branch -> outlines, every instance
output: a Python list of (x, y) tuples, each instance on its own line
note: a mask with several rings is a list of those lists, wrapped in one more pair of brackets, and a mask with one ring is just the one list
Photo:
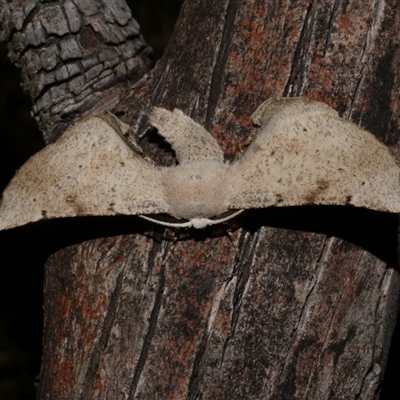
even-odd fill
[(140, 33), (139, 26), (133, 18), (129, 9), (124, 2), (67, 1), (35, 1), (0, 2), (0, 40), (8, 42), (9, 56), (13, 63), (21, 69), (23, 90), (28, 93), (34, 103), (33, 115), (44, 135), (46, 142), (54, 141), (58, 134), (64, 130), (78, 117), (111, 109), (129, 92), (130, 86), (141, 78), (150, 70), (152, 53)]

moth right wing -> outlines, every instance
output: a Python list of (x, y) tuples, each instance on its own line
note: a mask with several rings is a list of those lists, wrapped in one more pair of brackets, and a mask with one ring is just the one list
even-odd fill
[(268, 100), (260, 106), (252, 117), (254, 122), (260, 126), (255, 138), (241, 158), (232, 165), (232, 194), (227, 200), (227, 206), (232, 209), (242, 209), (275, 206), (290, 206), (316, 204), (349, 205), (396, 213), (400, 212), (400, 169), (387, 148), (370, 133), (351, 122), (341, 119), (334, 110), (324, 104), (299, 98), (290, 98), (279, 100)]
[[(68, 130), (53, 144), (49, 145), (29, 159), (16, 174), (4, 191), (0, 205), (0, 229), (7, 229), (43, 219), (64, 217), (109, 215), (122, 214), (131, 215), (161, 213), (167, 213), (169, 208), (163, 196), (160, 171), (133, 151), (106, 118), (93, 117), (76, 124)], [(120, 128), (126, 129), (126, 125), (120, 123)]]

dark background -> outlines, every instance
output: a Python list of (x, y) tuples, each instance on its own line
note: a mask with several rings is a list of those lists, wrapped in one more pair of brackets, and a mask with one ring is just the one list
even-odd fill
[[(42, 299), (43, 267), (52, 247), (48, 240), (53, 240), (56, 249), (57, 236), (49, 233), (44, 236), (36, 230), (34, 239), (29, 229), (0, 235), (0, 246), (3, 255), (1, 259), (0, 302), (0, 400), (22, 400), (35, 398), (34, 383), (40, 368), (42, 321)], [(21, 92), (19, 71), (8, 61), (6, 45), (0, 44), (0, 193), (19, 167), (33, 154), (45, 145), (35, 123), (30, 117), (31, 101)], [(128, 0), (133, 15), (140, 25), (145, 39), (154, 50), (155, 60), (159, 59), (169, 39), (183, 0), (146, 0), (138, 1)], [(382, 399), (386, 400), (397, 399), (399, 391), (397, 382), (400, 377), (400, 331), (398, 322), (392, 346)], [(54, 228), (54, 232), (67, 226), (61, 223)], [(42, 247), (43, 241), (48, 244)]]

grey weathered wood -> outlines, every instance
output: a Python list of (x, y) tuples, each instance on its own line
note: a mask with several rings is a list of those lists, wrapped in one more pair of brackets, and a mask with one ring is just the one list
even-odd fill
[(26, 0), (15, 2), (0, 2), (0, 40), (8, 40), (9, 58), (22, 70), (22, 86), (34, 102), (33, 117), (37, 120), (47, 142), (52, 141), (76, 118), (88, 111), (110, 109), (130, 90), (130, 85), (138, 80), (149, 70), (151, 63), (151, 50), (144, 41), (137, 23), (132, 17), (130, 10), (125, 1), (101, 2), (87, 0), (75, 2), (71, 0), (59, 1)]
[[(181, 232), (160, 234), (158, 229), (132, 218), (132, 230), (139, 234), (92, 240), (66, 248), (51, 256), (46, 266), (44, 349), (39, 398), (207, 399), (377, 399), (398, 308), (400, 280), (395, 267), (397, 263), (396, 244), (397, 217), (362, 210), (325, 208), (298, 208), (289, 210), (261, 210), (245, 214), (229, 237), (223, 231)], [(393, 0), (387, 2), (354, 0), (345, 3), (304, 0), (288, 3), (254, 0), (188, 1), (184, 5), (173, 36), (163, 58), (147, 80), (141, 82), (140, 90), (113, 109), (126, 111), (125, 119), (138, 129), (137, 136), (143, 136), (146, 129), (145, 113), (151, 105), (180, 108), (210, 130), (231, 158), (244, 147), (251, 128), (249, 116), (261, 101), (277, 93), (324, 101), (349, 118), (371, 131), (399, 154), (398, 133), (400, 110), (397, 103), (400, 35), (396, 23), (400, 15), (400, 6)], [(144, 147), (158, 159), (168, 160), (161, 151), (148, 143)], [(86, 1), (85, 16), (97, 2)]]

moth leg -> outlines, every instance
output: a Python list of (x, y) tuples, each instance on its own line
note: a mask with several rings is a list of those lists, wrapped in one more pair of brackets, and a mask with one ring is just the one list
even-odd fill
[(158, 166), (142, 149), (137, 143), (138, 142), (134, 141), (129, 133), (131, 127), (120, 120), (113, 114), (108, 112), (100, 116), (102, 119), (106, 121), (125, 142), (135, 153), (150, 163), (154, 166)]

